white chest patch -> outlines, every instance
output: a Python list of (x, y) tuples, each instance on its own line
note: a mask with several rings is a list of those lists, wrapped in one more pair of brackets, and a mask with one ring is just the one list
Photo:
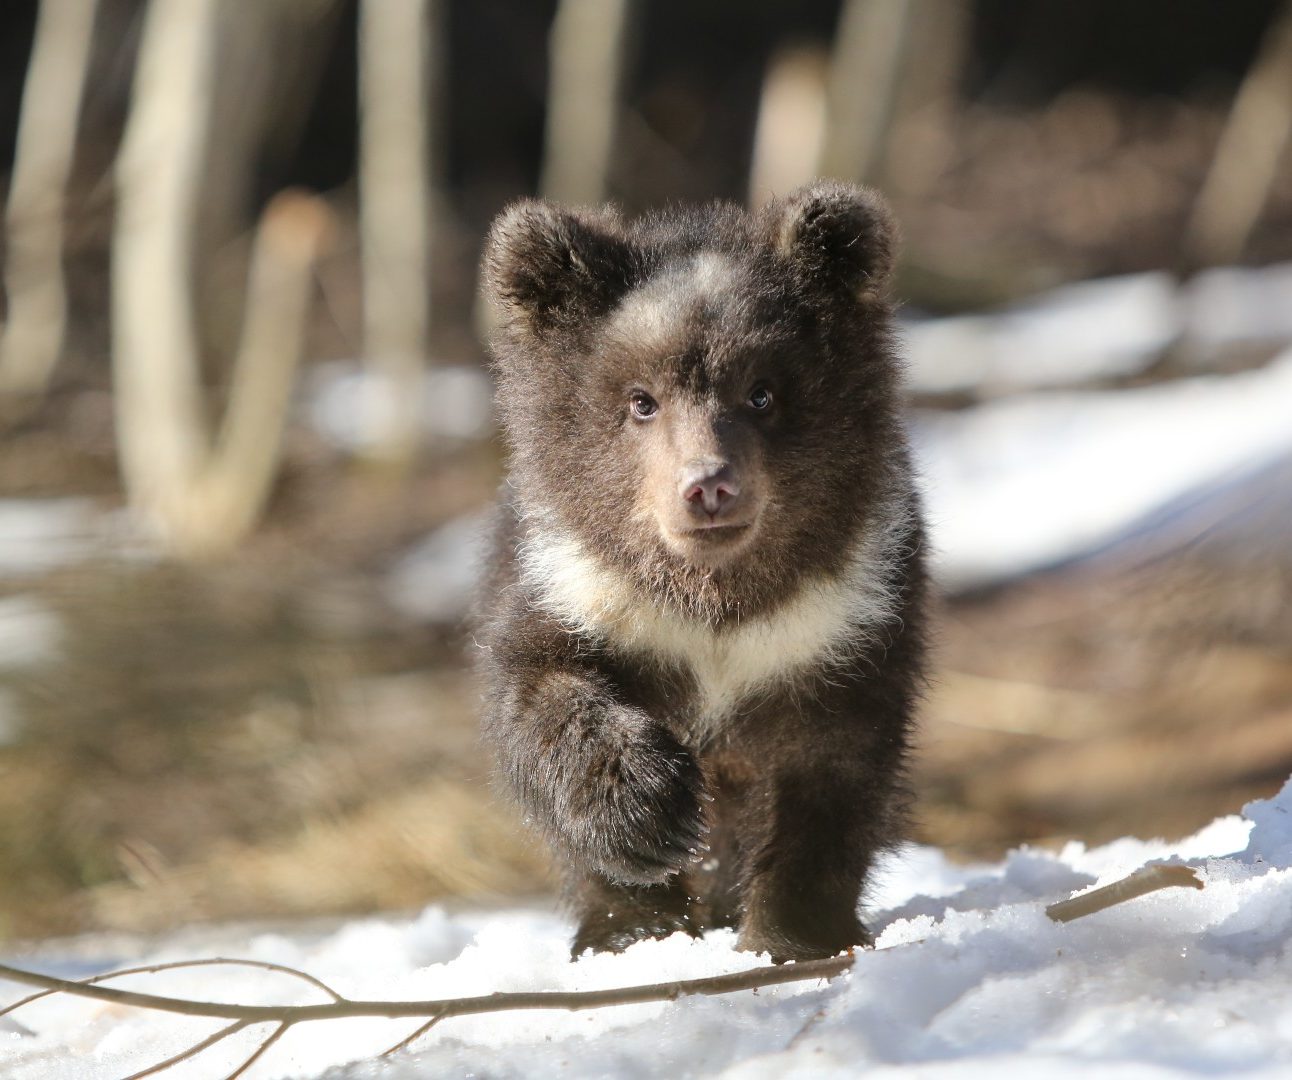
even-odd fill
[(701, 698), (696, 726), (710, 732), (735, 708), (772, 684), (789, 680), (805, 670), (840, 663), (894, 617), (897, 601), (895, 578), (909, 532), (907, 518), (899, 512), (855, 542), (845, 569), (840, 575), (809, 577), (794, 595), (775, 610), (718, 631), (707, 624), (661, 606), (644, 597), (624, 576), (600, 563), (569, 533), (533, 527), (520, 553), (522, 581), (536, 594), (543, 609), (559, 619), (571, 632), (588, 635), (610, 650), (687, 670), (694, 676)]

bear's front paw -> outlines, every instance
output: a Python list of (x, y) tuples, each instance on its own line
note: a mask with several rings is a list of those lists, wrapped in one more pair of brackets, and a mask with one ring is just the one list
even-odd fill
[(638, 941), (667, 938), (678, 931), (693, 937), (700, 937), (700, 930), (690, 915), (685, 895), (678, 897), (666, 893), (670, 886), (644, 888), (633, 901), (604, 904), (582, 916), (571, 950), (571, 959), (578, 959), (585, 951), (621, 953)]
[(744, 927), (738, 937), (737, 948), (742, 951), (768, 954), (773, 963), (780, 964), (787, 962), (827, 958), (853, 948), (867, 948), (873, 946), (873, 936), (860, 925), (854, 932), (828, 937), (816, 934), (797, 937), (769, 927)]
[(796, 903), (776, 904), (759, 897), (756, 890), (748, 902), (740, 927), (737, 948), (743, 951), (769, 954), (774, 963), (826, 958), (851, 948), (873, 946), (873, 937), (859, 920), (852, 905), (843, 898), (830, 899), (823, 895), (813, 902), (810, 889), (807, 896), (796, 897)]
[(569, 836), (573, 847), (594, 870), (615, 882), (639, 885), (659, 884), (701, 858), (707, 850), (704, 811), (706, 796), (702, 774), (693, 756), (662, 726), (636, 710), (620, 707), (608, 719), (604, 739), (586, 762), (584, 780), (573, 787)]

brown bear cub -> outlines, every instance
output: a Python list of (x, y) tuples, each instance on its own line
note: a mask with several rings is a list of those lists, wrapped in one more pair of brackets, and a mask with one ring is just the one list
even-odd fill
[(921, 685), (925, 584), (919, 511), (899, 408), (900, 374), (886, 289), (894, 259), (895, 229), (883, 201), (871, 191), (820, 181), (751, 214), (726, 203), (666, 211), (628, 222), (609, 209), (563, 209), (535, 200), (513, 204), (493, 224), (484, 259), (487, 290), (506, 316), (494, 346), (500, 410), (511, 454), (477, 634), (487, 686), (485, 728), (506, 779), (530, 819), (562, 857), (579, 926), (572, 950), (621, 950), (640, 939), (738, 926), (740, 947), (784, 960), (825, 956), (870, 941), (857, 907), (874, 855), (900, 838), (912, 710)]

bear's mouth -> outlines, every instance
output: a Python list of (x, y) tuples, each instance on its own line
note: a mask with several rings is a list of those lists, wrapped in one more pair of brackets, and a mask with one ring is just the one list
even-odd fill
[(682, 530), (680, 535), (686, 538), (706, 542), (727, 542), (741, 536), (752, 527), (753, 522), (738, 522), (712, 521), (700, 524), (693, 528)]
[(731, 561), (747, 549), (757, 529), (755, 520), (733, 521), (718, 521), (695, 523), (685, 528), (672, 528), (663, 530), (663, 537), (670, 548), (685, 561), (697, 566), (714, 569)]

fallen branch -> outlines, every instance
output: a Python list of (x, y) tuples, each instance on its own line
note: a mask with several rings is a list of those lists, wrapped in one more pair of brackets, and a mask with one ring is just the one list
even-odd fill
[[(272, 968), (310, 980), (336, 998), (330, 1003), (299, 1006), (255, 1006), (206, 1002), (115, 989), (96, 984), (110, 977), (145, 972), (147, 968), (112, 972), (82, 981), (66, 980), (0, 964), (0, 978), (41, 987), (43, 991), (11, 1006), (6, 1012), (50, 993), (61, 992), (117, 1004), (177, 1014), (234, 1021), (182, 1052), (124, 1079), (141, 1080), (190, 1059), (248, 1027), (266, 1022), (278, 1025), (256, 1048), (254, 1053), (223, 1080), (236, 1080), (294, 1025), (317, 1020), (356, 1018), (431, 1018), (384, 1053), (389, 1055), (412, 1044), (441, 1020), (450, 1017), (513, 1010), (556, 1009), (570, 1011), (656, 1001), (669, 1001), (689, 995), (715, 995), (797, 981), (831, 978), (853, 966), (853, 953), (773, 967), (760, 967), (719, 976), (593, 991), (560, 992), (554, 991), (497, 993), (476, 997), (418, 1001), (348, 1000), (304, 972), (274, 964)], [(264, 966), (259, 961), (215, 960), (159, 965), (157, 969), (219, 963)]]
[(825, 959), (754, 968), (724, 975), (593, 991), (569, 991), (501, 992), (473, 997), (415, 1001), (356, 1000), (343, 997), (328, 1003), (291, 1006), (257, 1006), (197, 1001), (105, 987), (83, 981), (66, 980), (0, 964), (0, 978), (124, 1006), (131, 1006), (184, 1015), (246, 1021), (250, 1023), (277, 1021), (293, 1024), (321, 1020), (355, 1018), (444, 1018), (500, 1011), (556, 1009), (572, 1011), (609, 1006), (672, 1000), (689, 995), (714, 995), (790, 982), (832, 977), (850, 968), (855, 959), (851, 953)]
[(1182, 886), (1203, 889), (1205, 885), (1192, 868), (1181, 865), (1154, 865), (1137, 870), (1128, 876), (1108, 885), (1048, 906), (1045, 913), (1054, 921), (1066, 922), (1089, 915), (1164, 888)]
[[(140, 974), (152, 974), (164, 971), (210, 966), (236, 966), (251, 967), (290, 975), (303, 980), (324, 991), (335, 1001), (343, 1000), (342, 995), (312, 975), (291, 967), (270, 962), (245, 959), (212, 958), (169, 962), (111, 971), (78, 981), (80, 985), (93, 985), (111, 979)], [(48, 987), (0, 1009), (0, 1018), (35, 1001), (62, 991), (62, 987)]]
[[(499, 992), (481, 996), (418, 1001), (350, 1000), (316, 978), (294, 968), (255, 960), (215, 959), (177, 962), (113, 971), (76, 982), (0, 964), (0, 978), (42, 989), (0, 1011), (1, 1016), (50, 994), (60, 992), (110, 1003), (176, 1014), (226, 1020), (231, 1023), (183, 1051), (125, 1079), (136, 1080), (156, 1074), (193, 1057), (248, 1027), (269, 1023), (276, 1025), (246, 1060), (224, 1079), (236, 1080), (294, 1025), (315, 1021), (355, 1018), (420, 1019), (425, 1022), (383, 1053), (390, 1054), (407, 1047), (445, 1018), (518, 1010), (580, 1010), (678, 999), (694, 995), (718, 995), (793, 982), (832, 978), (853, 968), (856, 956), (851, 952), (830, 958), (759, 967), (716, 976), (590, 991)], [(122, 976), (209, 965), (239, 965), (263, 968), (302, 978), (330, 996), (332, 1001), (306, 1005), (264, 1006), (209, 1002), (137, 992), (98, 985), (106, 980)], [(1046, 907), (1047, 915), (1056, 921), (1068, 922), (1166, 887), (1185, 886), (1200, 889), (1205, 885), (1189, 867), (1174, 865), (1146, 867), (1115, 883)]]

